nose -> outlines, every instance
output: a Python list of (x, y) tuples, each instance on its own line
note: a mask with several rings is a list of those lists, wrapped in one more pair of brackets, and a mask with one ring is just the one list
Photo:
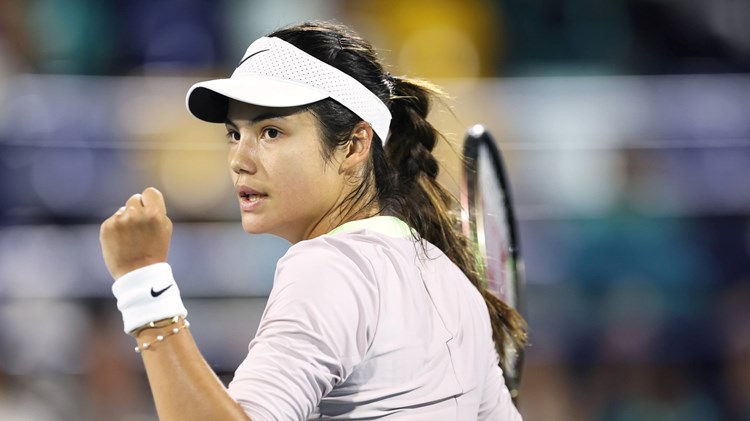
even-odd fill
[(255, 152), (248, 142), (242, 139), (231, 150), (229, 160), (230, 169), (237, 174), (246, 173), (253, 174), (256, 172), (257, 168), (254, 155)]

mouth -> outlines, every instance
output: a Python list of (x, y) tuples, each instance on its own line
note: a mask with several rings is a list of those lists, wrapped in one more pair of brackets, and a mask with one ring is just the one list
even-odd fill
[(264, 199), (268, 197), (266, 194), (259, 192), (248, 187), (240, 187), (237, 191), (240, 203), (240, 206), (243, 211), (251, 211), (261, 204)]
[(256, 202), (261, 199), (265, 197), (267, 197), (267, 195), (258, 193), (248, 193), (240, 192), (239, 194), (240, 200), (249, 202), (251, 203)]

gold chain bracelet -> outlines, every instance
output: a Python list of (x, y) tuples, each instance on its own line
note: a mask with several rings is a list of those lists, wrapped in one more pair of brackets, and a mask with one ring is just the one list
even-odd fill
[[(163, 335), (157, 335), (154, 340), (149, 342), (145, 342), (139, 346), (135, 346), (134, 349), (136, 353), (141, 353), (141, 352), (149, 349), (154, 344), (159, 342), (163, 342), (167, 337), (172, 336), (177, 334), (184, 329), (189, 328), (190, 324), (187, 319), (184, 319), (183, 325), (178, 327), (174, 327), (167, 333)], [(175, 322), (170, 324), (176, 324), (176, 320)]]

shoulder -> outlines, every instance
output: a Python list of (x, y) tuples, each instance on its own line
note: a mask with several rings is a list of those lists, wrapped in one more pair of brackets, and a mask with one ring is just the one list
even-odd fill
[(330, 235), (323, 235), (310, 240), (302, 241), (292, 246), (277, 264), (277, 276), (284, 275), (288, 272), (305, 272), (309, 274), (339, 272), (355, 273), (366, 278), (375, 278), (374, 268), (379, 266), (387, 257), (388, 253), (384, 253), (384, 250), (393, 249), (393, 244), (390, 244), (389, 239), (379, 235), (365, 231)]
[(365, 244), (359, 236), (354, 236), (346, 234), (339, 235), (324, 235), (308, 240), (301, 241), (291, 246), (279, 262), (286, 263), (309, 260), (314, 260), (320, 257), (325, 257), (343, 261), (349, 260), (362, 252), (362, 248)]
[(377, 271), (383, 266), (373, 261), (373, 247), (360, 236), (347, 234), (331, 236), (327, 235), (300, 242), (292, 246), (282, 258), (278, 261), (270, 299), (275, 300), (284, 297), (296, 297), (309, 303), (320, 301), (323, 305), (350, 300), (357, 297), (360, 302), (366, 297), (366, 301), (376, 301), (378, 293), (378, 280)]

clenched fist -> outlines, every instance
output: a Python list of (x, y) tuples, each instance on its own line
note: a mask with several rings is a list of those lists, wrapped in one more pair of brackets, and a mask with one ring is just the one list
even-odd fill
[(166, 214), (166, 208), (163, 196), (157, 189), (150, 187), (144, 190), (142, 194), (135, 194), (128, 199), (125, 205), (109, 218), (102, 223), (100, 231), (100, 242), (105, 263), (109, 271), (115, 280), (127, 273), (136, 269), (152, 264), (166, 261), (172, 232), (172, 223)]

